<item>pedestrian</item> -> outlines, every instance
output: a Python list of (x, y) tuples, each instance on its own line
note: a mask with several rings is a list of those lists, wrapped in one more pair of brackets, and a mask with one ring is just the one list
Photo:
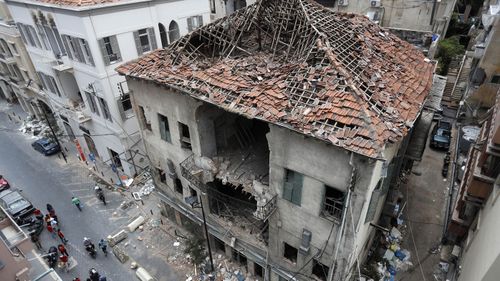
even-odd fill
[(48, 225), (50, 224), (51, 217), (50, 214), (46, 214), (44, 218), (45, 223)]
[(61, 269), (64, 269), (67, 273), (68, 269), (68, 256), (64, 255), (60, 255), (59, 257), (60, 261), (60, 265)]
[(73, 196), (72, 199), (72, 203), (80, 210), (78, 211), (82, 211), (80, 199), (76, 197)]
[(71, 280), (73, 281), (81, 281), (80, 278), (76, 277)]
[(54, 230), (50, 224), (50, 222), (47, 226), (47, 230), (55, 240), (56, 237), (56, 234)]
[(63, 244), (59, 244), (58, 247), (58, 249), (60, 253), (65, 255), (68, 256), (69, 256), (69, 255), (64, 245)]
[(58, 231), (57, 229), (57, 234), (58, 236), (61, 240), (63, 244), (66, 244), (68, 241), (65, 237), (63, 233), (62, 233), (60, 229)]
[(55, 211), (52, 205), (48, 203), (46, 205), (47, 210), (52, 218), (55, 214)]
[(99, 281), (107, 281), (106, 277), (104, 276), (100, 276)]
[(59, 224), (58, 216), (55, 214), (54, 214), (50, 217), (53, 219)]
[(43, 248), (40, 241), (39, 236), (33, 233), (29, 236), (31, 236), (31, 240), (37, 248), (39, 250), (43, 250)]
[(107, 244), (106, 240), (102, 239), (101, 239), (98, 244), (99, 248), (102, 250), (105, 255), (106, 257), (107, 255)]
[(58, 223), (57, 220), (56, 221), (53, 217), (52, 219), (51, 217), (50, 224), (53, 229), (53, 230), (57, 232), (59, 229)]

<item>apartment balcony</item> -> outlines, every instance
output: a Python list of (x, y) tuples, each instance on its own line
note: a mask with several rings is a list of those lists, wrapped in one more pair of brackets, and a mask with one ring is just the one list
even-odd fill
[(91, 120), (93, 118), (85, 112), (85, 106), (83, 101), (78, 101), (70, 100), (70, 106), (71, 112), (74, 116), (77, 121), (81, 124)]
[(55, 60), (56, 64), (52, 66), (53, 69), (59, 72), (66, 72), (73, 73), (73, 64), (71, 60), (66, 56)]
[(5, 245), (12, 255), (16, 257), (20, 255), (20, 250), (18, 247), (25, 249), (23, 244), (22, 248), (21, 246), (25, 241), (29, 242), (27, 234), (15, 223), (11, 217), (7, 215), (3, 208), (0, 207), (0, 239)]

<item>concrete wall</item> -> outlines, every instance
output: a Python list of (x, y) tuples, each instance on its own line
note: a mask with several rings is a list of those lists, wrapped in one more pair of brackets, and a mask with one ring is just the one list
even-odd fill
[(495, 75), (500, 75), (500, 56), (497, 54), (500, 54), (500, 16), (497, 15), (493, 25), (490, 33), (487, 39), (487, 46), (484, 52), (484, 54), (479, 63), (479, 67), (483, 68), (485, 72), (486, 77), (484, 82), (490, 82), (492, 77)]
[(460, 264), (462, 268), (458, 281), (466, 281), (471, 280), (484, 281), (497, 280), (500, 275), (500, 243), (498, 243), (498, 237), (500, 237), (500, 226), (497, 219), (500, 217), (500, 202), (497, 201), (500, 194), (498, 187), (494, 187), (494, 191), (490, 196), (488, 200), (478, 214), (478, 222), (476, 231), (470, 231), (467, 241), (463, 247), (463, 252)]

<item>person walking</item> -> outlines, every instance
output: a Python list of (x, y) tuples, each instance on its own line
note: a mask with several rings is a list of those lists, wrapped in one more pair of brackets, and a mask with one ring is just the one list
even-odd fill
[(50, 224), (51, 216), (48, 214), (46, 214), (44, 218), (45, 223), (48, 225)]
[(98, 244), (99, 248), (103, 251), (104, 255), (107, 256), (107, 243), (105, 239), (101, 239)]
[(80, 199), (76, 197), (73, 196), (72, 199), (72, 203), (78, 208), (80, 212), (82, 211)]
[(59, 252), (64, 255), (69, 256), (69, 255), (64, 245), (63, 244), (59, 244), (58, 247)]
[(50, 224), (51, 223), (49, 223), (46, 228), (47, 228), (47, 230), (55, 240), (56, 237), (56, 234), (54, 230)]
[(54, 216), (55, 215), (55, 211), (52, 205), (48, 203), (46, 205), (47, 210), (50, 215), (50, 216)]
[(68, 256), (65, 255), (61, 255), (59, 256), (60, 264), (61, 269), (64, 269), (67, 273), (68, 271)]
[(61, 240), (64, 245), (66, 245), (66, 244), (68, 241), (65, 237), (63, 233), (62, 233), (60, 229), (58, 231), (57, 229), (57, 234), (58, 236)]
[(56, 233), (59, 229), (58, 223), (56, 219), (52, 218), (51, 217), (50, 224), (51, 226)]

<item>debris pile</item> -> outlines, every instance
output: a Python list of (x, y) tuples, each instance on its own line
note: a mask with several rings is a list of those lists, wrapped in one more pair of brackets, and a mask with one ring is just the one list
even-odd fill
[(268, 0), (258, 2), (192, 32), (165, 48), (154, 51), (134, 61), (122, 65), (116, 70), (123, 75), (152, 82), (185, 92), (193, 97), (216, 105), (228, 111), (241, 114), (250, 119), (258, 119), (283, 126), (369, 157), (381, 156), (385, 143), (401, 140), (417, 117), (431, 88), (434, 65), (417, 49), (360, 15), (333, 12), (311, 1), (303, 0)]

